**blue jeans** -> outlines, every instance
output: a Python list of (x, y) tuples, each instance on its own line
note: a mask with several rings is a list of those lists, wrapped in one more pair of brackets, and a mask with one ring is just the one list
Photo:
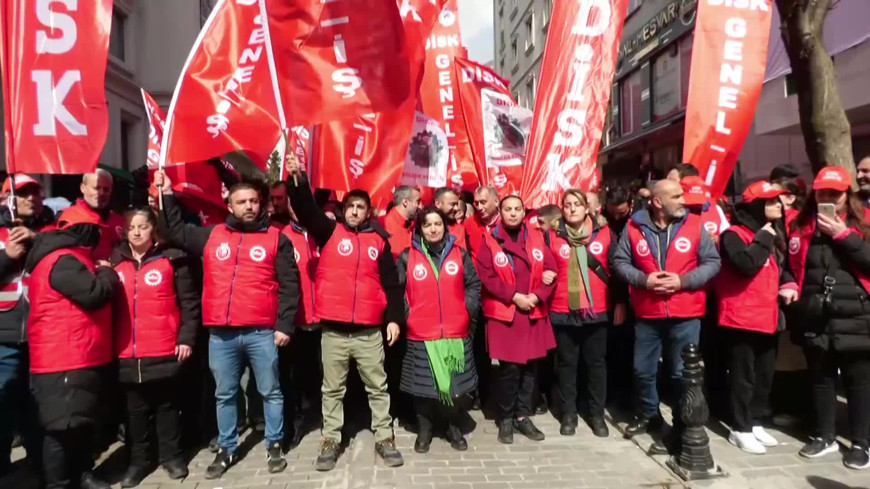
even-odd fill
[(216, 411), (219, 435), (217, 444), (232, 454), (238, 446), (237, 415), (237, 398), (245, 357), (249, 362), (262, 400), (265, 420), (265, 441), (267, 445), (283, 439), (283, 397), (279, 381), (278, 352), (274, 340), (274, 330), (265, 328), (209, 327), (209, 365), (215, 379), (216, 387)]
[(634, 372), (638, 398), (638, 415), (644, 418), (651, 418), (659, 412), (659, 397), (656, 384), (659, 358), (663, 359), (664, 364), (668, 370), (672, 383), (677, 387), (682, 377), (683, 363), (681, 353), (684, 347), (690, 343), (699, 344), (700, 320), (695, 318), (644, 319), (637, 318), (636, 323), (634, 357)]
[(28, 344), (16, 345), (0, 344), (0, 476), (8, 469), (10, 464), (11, 447), (16, 427), (22, 436), (27, 455), (32, 461), (38, 462), (41, 456), (41, 440), (36, 407), (29, 389), (29, 359)]

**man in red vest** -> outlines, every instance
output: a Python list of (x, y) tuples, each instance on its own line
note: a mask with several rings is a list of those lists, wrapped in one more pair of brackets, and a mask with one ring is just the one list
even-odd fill
[(664, 361), (675, 387), (679, 386), (683, 365), (681, 353), (685, 346), (699, 341), (700, 319), (705, 313), (705, 286), (718, 273), (720, 266), (718, 251), (707, 233), (703, 231), (699, 217), (686, 211), (681, 184), (672, 180), (663, 180), (655, 183), (649, 208), (636, 212), (631, 218), (619, 241), (613, 264), (617, 277), (629, 285), (631, 302), (637, 319), (634, 358), (634, 367), (638, 406), (637, 417), (625, 430), (624, 435), (629, 438), (641, 432), (658, 429), (662, 425), (656, 384), (658, 361), (665, 349)]
[(250, 364), (263, 403), (268, 472), (275, 473), (283, 471), (287, 464), (282, 455), (283, 425), (283, 395), (280, 387), (278, 349), (290, 343), (299, 296), (298, 274), (292, 241), (269, 223), (261, 197), (260, 189), (248, 183), (237, 183), (230, 188), (228, 209), (230, 214), (224, 223), (203, 228), (183, 223), (181, 207), (172, 193), (171, 183), (161, 170), (154, 174), (154, 185), (164, 192), (164, 210), (168, 240), (193, 255), (203, 257), (203, 282), (202, 307), (203, 325), (209, 329), (209, 366), (214, 375), (216, 384), (216, 410), (219, 434), (217, 455), (206, 471), (206, 479), (219, 478), (235, 461), (234, 453), (238, 444), (237, 417), (237, 398), (242, 371), (246, 359)]
[(341, 432), (344, 422), (343, 402), (350, 359), (355, 360), (368, 394), (372, 417), (376, 453), (391, 467), (403, 465), (403, 457), (394, 444), (387, 379), (384, 367), (384, 354), (381, 327), (386, 323), (386, 340), (391, 347), (399, 338), (399, 324), (404, 318), (403, 289), (399, 279), (394, 257), (385, 232), (370, 221), (371, 202), (367, 192), (353, 189), (344, 198), (343, 212), (334, 222), (316, 205), (307, 178), (301, 171), (295, 157), (289, 155), (286, 165), (287, 175), (295, 178), (295, 183), (288, 182), (290, 203), (300, 222), (311, 234), (321, 251), (315, 282), (315, 316), (322, 324), (322, 352), (323, 378), (322, 394), (323, 438), (315, 469), (322, 471), (333, 470), (340, 454)]
[(481, 186), (475, 190), (474, 199), (475, 214), (471, 218), (466, 220), (465, 224), (468, 237), (469, 252), (474, 256), (482, 243), (484, 234), (491, 232), (499, 220), (499, 198), (497, 190), (493, 187), (489, 186)]
[(461, 212), (464, 216), (465, 208), (464, 203), (460, 200), (460, 196), (454, 189), (447, 187), (438, 188), (434, 193), (434, 203), (435, 207), (442, 211), (447, 218), (448, 232), (456, 238), (455, 244), (463, 249), (467, 248), (466, 230), (458, 221), (458, 217)]
[(389, 242), (394, 258), (411, 245), (411, 235), (413, 231), (413, 221), (420, 205), (420, 190), (411, 186), (403, 185), (396, 188), (393, 195), (393, 208), (380, 219), (380, 223), (389, 235)]
[(113, 179), (111, 174), (103, 169), (97, 169), (95, 173), (83, 175), (80, 190), (83, 196), (73, 205), (77, 206), (88, 207), (101, 216), (103, 226), (100, 237), (100, 242), (94, 250), (94, 260), (108, 260), (115, 246), (124, 238), (125, 222), (122, 216), (112, 211), (109, 207), (113, 188)]

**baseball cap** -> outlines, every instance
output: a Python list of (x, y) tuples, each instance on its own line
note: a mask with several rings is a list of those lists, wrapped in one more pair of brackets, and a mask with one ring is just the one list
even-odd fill
[(100, 226), (104, 226), (101, 218), (98, 213), (89, 207), (81, 205), (72, 205), (63, 211), (58, 221), (58, 224), (61, 229), (65, 229), (74, 225), (81, 224), (92, 224)]
[(813, 190), (829, 189), (842, 192), (850, 188), (852, 181), (850, 173), (844, 167), (830, 166), (821, 169), (816, 176), (812, 186)]
[(749, 185), (742, 194), (743, 202), (748, 203), (758, 199), (762, 199), (766, 200), (787, 193), (784, 189), (775, 186), (766, 181), (756, 181)]
[[(39, 181), (28, 175), (21, 173), (14, 175), (15, 185), (15, 190), (19, 190), (24, 187), (28, 185), (35, 185), (42, 189), (42, 186)], [(11, 182), (9, 176), (3, 183), (2, 189), (2, 193), (5, 194), (9, 192), (11, 186)]]
[(708, 199), (708, 190), (707, 186), (702, 178), (698, 176), (686, 176), (680, 181), (684, 194), (684, 200), (686, 205), (694, 206), (695, 205), (703, 205)]

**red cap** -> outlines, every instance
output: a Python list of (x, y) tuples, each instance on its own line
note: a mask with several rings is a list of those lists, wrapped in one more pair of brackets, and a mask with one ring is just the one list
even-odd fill
[[(39, 181), (25, 174), (20, 173), (14, 175), (15, 185), (15, 190), (19, 190), (25, 186), (30, 185), (36, 185), (41, 189), (42, 187)], [(10, 178), (7, 177), (3, 184), (2, 189), (2, 193), (5, 194), (9, 192), (11, 186), (10, 182)]]
[(748, 203), (758, 199), (770, 199), (786, 193), (785, 190), (772, 185), (766, 181), (756, 181), (747, 187), (742, 194), (743, 202)]
[(104, 226), (100, 217), (96, 212), (86, 205), (73, 205), (64, 210), (59, 218), (58, 225), (61, 229), (65, 229), (71, 226), (79, 224), (93, 224), (101, 226)]
[(703, 179), (698, 176), (686, 176), (680, 181), (684, 194), (684, 200), (686, 205), (694, 206), (697, 205), (703, 205), (708, 199), (708, 189)]
[(822, 168), (817, 174), (813, 183), (813, 190), (829, 189), (843, 192), (850, 188), (852, 181), (850, 173), (844, 167), (831, 166)]

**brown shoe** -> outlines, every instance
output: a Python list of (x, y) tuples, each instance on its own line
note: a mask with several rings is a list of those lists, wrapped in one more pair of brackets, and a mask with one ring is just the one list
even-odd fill
[(396, 448), (393, 439), (391, 438), (377, 442), (376, 441), (375, 448), (378, 455), (383, 459), (385, 464), (389, 467), (398, 467), (404, 464), (403, 458), (400, 452)]
[(341, 445), (336, 441), (325, 437), (322, 442), (319, 454), (316, 461), (315, 466), (316, 470), (321, 471), (329, 471), (334, 468), (341, 453)]

